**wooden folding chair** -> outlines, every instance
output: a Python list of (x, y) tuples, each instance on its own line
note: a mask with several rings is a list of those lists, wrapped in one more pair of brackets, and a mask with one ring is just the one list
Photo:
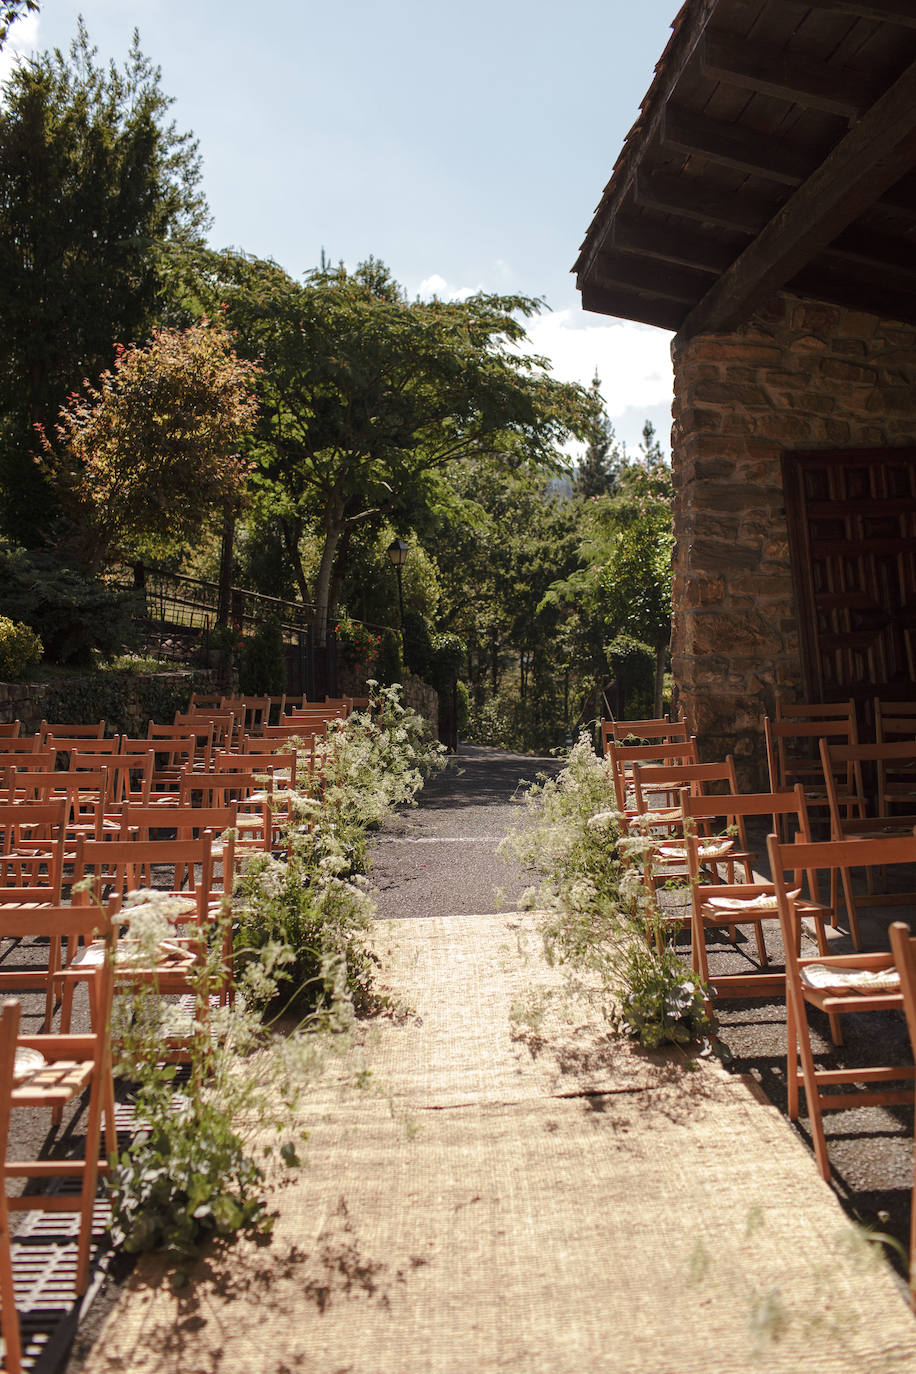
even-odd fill
[(235, 715), (239, 733), (257, 735), (269, 721), (271, 701), (269, 696), (223, 698), (220, 709), (231, 710)]
[(78, 724), (70, 722), (57, 722), (51, 723), (43, 719), (40, 724), (38, 735), (43, 742), (49, 736), (73, 738), (104, 738), (106, 721), (101, 720), (93, 724)]
[[(813, 1006), (829, 1016), (835, 1043), (842, 1043), (839, 1018), (842, 1014), (903, 1008), (903, 998), (891, 953), (798, 957), (800, 912), (791, 894), (796, 872), (916, 863), (916, 837), (871, 839), (785, 844), (772, 834), (767, 843), (786, 959), (788, 1116), (794, 1120), (799, 1114), (799, 1088), (804, 1090), (816, 1159), (823, 1178), (829, 1178), (830, 1169), (822, 1116), (825, 1110), (914, 1103), (913, 1067), (895, 1065), (818, 1069), (811, 1044), (807, 1008)], [(904, 1081), (910, 1084), (905, 1088), (889, 1086)]]
[[(879, 778), (886, 779), (896, 767), (916, 765), (916, 742), (900, 742), (876, 744), (837, 745), (824, 740), (821, 744), (821, 757), (830, 812), (832, 839), (862, 839), (912, 834), (916, 821), (916, 809), (910, 815), (892, 814), (868, 815), (868, 801), (863, 789), (854, 815), (847, 815), (843, 795), (839, 792), (835, 781), (837, 772), (850, 765), (861, 779), (863, 766), (876, 765)], [(860, 948), (857, 908), (851, 875), (848, 869), (841, 869), (840, 873), (846, 910), (855, 947)], [(898, 905), (911, 903), (915, 894), (898, 891), (891, 893), (874, 891), (871, 872), (867, 871), (868, 905)]]
[[(853, 703), (844, 703), (844, 712), (815, 719), (791, 718), (773, 721), (764, 716), (764, 727), (770, 786), (772, 792), (788, 790), (799, 781), (804, 786), (809, 809), (828, 811), (829, 805), (824, 782), (820, 743), (825, 739), (833, 746), (858, 744), (858, 729)], [(841, 798), (847, 814), (861, 811), (863, 790), (861, 772), (850, 762), (834, 779), (836, 795)]]
[(175, 712), (174, 724), (186, 727), (185, 734), (198, 733), (207, 726), (211, 727), (211, 739), (212, 747), (227, 748), (232, 747), (236, 737), (236, 724), (234, 712), (224, 712), (218, 709), (204, 709), (195, 707), (187, 712)]
[[(912, 1049), (916, 1057), (916, 940), (912, 936), (909, 927), (902, 922), (893, 922), (890, 927), (890, 943), (896, 969), (899, 977), (904, 1010)], [(911, 1211), (909, 1257), (909, 1283), (911, 1304), (916, 1308), (916, 1155), (914, 1155), (914, 1177), (911, 1195)]]
[[(235, 842), (231, 833), (225, 837), (217, 860), (212, 832), (205, 830), (193, 839), (79, 841), (74, 866), (76, 882), (91, 878), (96, 901), (124, 901), (117, 918), (122, 923), (130, 919), (132, 905), (146, 875), (152, 871), (163, 896), (173, 897), (175, 937), (164, 942), (153, 964), (140, 966), (122, 941), (116, 946), (115, 981), (152, 983), (159, 994), (196, 992), (195, 981), (214, 929), (223, 924), (220, 951), (221, 971), (215, 989), (221, 1006), (232, 1001), (233, 958), (231, 922), (226, 918), (235, 880)], [(99, 954), (90, 950), (77, 954), (64, 970), (73, 977), (92, 967)], [(69, 1025), (70, 1004), (66, 986), (62, 1028)], [(222, 885), (216, 881), (216, 862), (222, 866)]]
[(148, 726), (147, 737), (158, 750), (158, 741), (193, 738), (195, 742), (194, 767), (205, 770), (209, 767), (213, 747), (214, 727), (206, 721), (200, 720), (192, 724), (173, 723), (169, 724), (158, 724), (150, 720)]
[[(3, 1161), (4, 1186), (0, 1192), (0, 1323), (5, 1345), (5, 1364), (10, 1374), (21, 1374), (22, 1344), (16, 1305), (9, 1217), (11, 1211), (77, 1212), (79, 1216), (75, 1284), (77, 1293), (85, 1292), (89, 1277), (93, 1215), (99, 1175), (108, 1169), (100, 1154), (104, 1117), (107, 1153), (117, 1153), (110, 1048), (111, 961), (103, 958), (91, 980), (92, 1030), (86, 1035), (52, 1034), (20, 1036), (20, 1002), (6, 999), (0, 1012), (0, 1157)], [(51, 1111), (58, 1119), (64, 1106), (89, 1091), (85, 1122), (85, 1145), (82, 1159), (45, 1158), (37, 1160), (12, 1160), (7, 1157), (11, 1111), (31, 1108)], [(111, 949), (110, 921), (105, 913), (87, 907), (75, 912), (69, 907), (62, 912), (57, 934), (79, 926), (87, 933), (99, 932), (104, 948)], [(9, 1194), (9, 1181), (23, 1178), (44, 1182), (57, 1178), (76, 1179), (79, 1192), (26, 1192), (14, 1197)]]
[[(721, 832), (734, 827), (739, 845), (747, 846), (746, 826), (749, 819), (767, 817), (775, 830), (779, 819), (786, 818), (804, 843), (811, 840), (803, 788), (798, 783), (792, 791), (777, 793), (742, 794), (716, 797), (692, 794), (684, 789), (678, 799), (683, 814), (691, 904), (691, 939), (693, 967), (715, 998), (753, 997), (785, 992), (785, 974), (761, 972), (769, 965), (763, 926), (766, 922), (779, 923), (774, 885), (751, 872), (742, 882), (704, 884), (703, 837), (699, 832)], [(741, 974), (715, 974), (710, 985), (706, 938), (707, 931), (727, 928), (734, 944), (736, 927), (749, 924), (754, 928), (759, 965)], [(798, 909), (814, 922), (819, 953), (828, 954), (824, 922), (826, 910), (820, 903), (816, 869), (807, 872), (808, 896)]]
[(672, 722), (666, 714), (664, 717), (638, 720), (601, 721), (601, 738), (602, 752), (607, 754), (609, 742), (623, 743), (627, 741), (632, 744), (641, 743), (674, 743), (687, 740), (689, 736), (686, 720), (683, 716)]
[(618, 811), (624, 816), (637, 811), (635, 794), (633, 790), (633, 768), (640, 763), (648, 763), (660, 765), (678, 765), (684, 763), (699, 763), (696, 738), (668, 744), (628, 745), (609, 741), (605, 754), (612, 777)]

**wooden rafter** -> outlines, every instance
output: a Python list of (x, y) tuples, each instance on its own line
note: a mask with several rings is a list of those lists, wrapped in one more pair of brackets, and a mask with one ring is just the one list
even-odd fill
[(773, 199), (744, 192), (739, 196), (727, 191), (717, 192), (697, 181), (660, 172), (648, 172), (641, 169), (637, 175), (633, 190), (633, 200), (637, 206), (732, 231), (755, 234), (766, 224), (776, 207)]
[(685, 111), (669, 105), (660, 126), (660, 140), (665, 147), (690, 155), (698, 155), (718, 164), (741, 172), (764, 176), (775, 182), (793, 186), (801, 184), (811, 170), (810, 158), (792, 147), (778, 143), (772, 136), (745, 129), (736, 125)]
[(730, 244), (711, 240), (701, 234), (680, 230), (676, 235), (657, 225), (622, 223), (618, 219), (612, 237), (613, 248), (622, 252), (634, 254), (666, 263), (694, 268), (717, 275), (724, 271), (735, 256), (736, 248)]
[(627, 287), (597, 285), (591, 280), (581, 288), (582, 305), (584, 310), (601, 314), (642, 322), (673, 331), (677, 328), (684, 314), (683, 305), (654, 299), (650, 302), (636, 291)]
[(826, 68), (823, 63), (810, 62), (788, 54), (782, 49), (756, 42), (752, 45), (732, 37), (705, 34), (699, 46), (700, 64), (705, 75), (747, 90), (777, 97), (806, 108), (812, 108), (850, 118), (858, 117), (872, 103), (874, 78), (848, 69), (840, 73)]
[(877, 22), (888, 22), (911, 28), (916, 28), (916, 13), (911, 0), (793, 0), (793, 2), (806, 9), (840, 12), (842, 14)]
[(782, 207), (753, 242), (739, 256), (687, 316), (679, 331), (685, 339), (701, 332), (719, 332), (734, 327), (768, 297), (802, 271), (813, 255), (823, 249), (911, 168), (916, 160), (916, 63), (912, 64), (884, 93)]

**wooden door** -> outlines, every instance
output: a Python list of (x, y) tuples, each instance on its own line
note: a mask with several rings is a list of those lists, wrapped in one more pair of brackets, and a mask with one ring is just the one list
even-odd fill
[(891, 699), (916, 697), (916, 448), (822, 451), (785, 454), (783, 468), (790, 550), (799, 615), (803, 667), (808, 699), (816, 701), (869, 698), (877, 694)]

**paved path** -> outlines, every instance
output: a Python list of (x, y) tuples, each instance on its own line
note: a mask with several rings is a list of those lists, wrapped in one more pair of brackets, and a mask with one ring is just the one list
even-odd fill
[[(227, 1370), (254, 1374), (468, 1374), (504, 1369), (526, 1374), (754, 1374), (916, 1372), (916, 1328), (894, 1279), (845, 1216), (795, 1133), (746, 1081), (704, 1063), (691, 1072), (681, 1056), (647, 1055), (607, 1036), (600, 1010), (544, 963), (534, 916), (430, 913), (423, 901), (444, 901), (449, 874), (454, 908), (481, 906), (490, 877), (471, 840), (471, 819), (482, 850), (483, 818), (512, 805), (496, 796), (457, 814), (431, 797), (408, 821), (415, 837), (380, 836), (380, 868), (393, 882), (395, 846), (418, 865), (400, 897), (402, 912), (377, 923), (377, 948), (388, 984), (411, 1014), (364, 1027), (346, 1065), (336, 1064), (311, 1095), (305, 1123), (311, 1132), (306, 1165), (277, 1196), (278, 1222), (271, 1244), (239, 1243), (198, 1263), (189, 1286), (176, 1294), (159, 1259), (142, 1260), (83, 1365), (94, 1374), (197, 1374)], [(421, 840), (437, 853), (452, 841), (460, 854), (422, 872)], [(369, 1068), (369, 1087), (352, 1087), (348, 1070)]]
[(512, 902), (526, 884), (515, 865), (496, 856), (497, 845), (524, 814), (523, 789), (543, 772), (556, 773), (558, 765), (555, 759), (524, 756), (465, 744), (457, 757), (451, 760), (447, 769), (424, 788), (416, 808), (406, 809), (386, 823), (373, 848), (370, 876), (381, 917), (432, 917), (492, 912)]

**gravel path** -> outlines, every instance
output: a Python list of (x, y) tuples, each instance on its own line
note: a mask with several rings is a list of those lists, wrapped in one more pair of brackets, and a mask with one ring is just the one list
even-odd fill
[(512, 863), (495, 854), (499, 842), (524, 816), (523, 790), (542, 773), (556, 774), (560, 766), (554, 758), (535, 758), (472, 745), (461, 745), (458, 755), (450, 761), (446, 770), (422, 789), (417, 807), (402, 811), (384, 825), (371, 851), (370, 881), (380, 917), (428, 917), (490, 913), (511, 905), (530, 880)]

